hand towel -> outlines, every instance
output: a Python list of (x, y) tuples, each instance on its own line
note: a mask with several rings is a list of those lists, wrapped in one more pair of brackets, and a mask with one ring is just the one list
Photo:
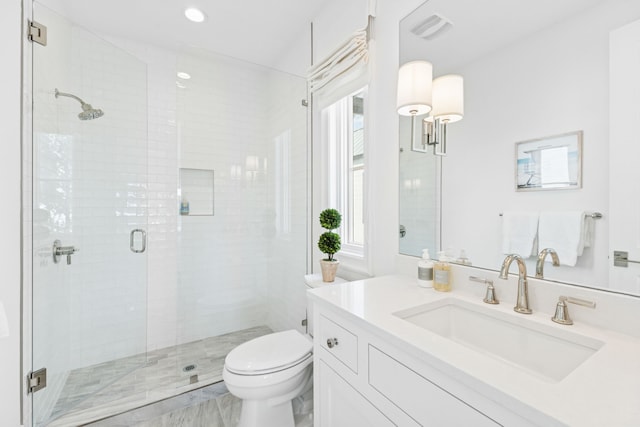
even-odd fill
[(584, 218), (584, 222), (582, 230), (582, 234), (581, 236), (582, 242), (579, 246), (579, 256), (582, 255), (583, 249), (592, 246), (594, 238), (594, 219), (591, 213), (585, 213)]
[[(541, 212), (540, 217), (538, 235), (540, 249), (551, 248), (555, 250), (557, 254), (561, 265), (571, 266), (575, 266), (577, 261), (577, 257), (582, 255), (586, 240), (590, 246), (591, 235), (590, 228), (585, 226), (585, 211), (567, 211), (565, 212)], [(546, 261), (550, 261), (549, 257)]]
[(504, 254), (509, 254), (513, 253), (518, 254), (524, 258), (527, 258), (533, 255), (537, 255), (537, 237), (539, 216), (539, 212), (503, 212), (502, 237), (502, 249)]

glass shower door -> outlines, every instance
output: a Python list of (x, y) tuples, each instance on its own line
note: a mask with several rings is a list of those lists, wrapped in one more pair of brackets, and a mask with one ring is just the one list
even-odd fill
[(119, 398), (118, 392), (106, 393), (105, 388), (117, 382), (146, 361), (147, 295), (147, 265), (146, 236), (148, 209), (147, 202), (147, 100), (146, 65), (121, 49), (99, 38), (38, 3), (34, 3), (34, 20), (46, 26), (48, 31), (48, 46), (33, 45), (33, 139), (32, 143), (33, 295), (32, 307), (33, 369), (47, 368), (47, 386), (33, 394), (33, 425), (54, 424), (73, 410), (76, 424), (82, 424), (82, 413)]

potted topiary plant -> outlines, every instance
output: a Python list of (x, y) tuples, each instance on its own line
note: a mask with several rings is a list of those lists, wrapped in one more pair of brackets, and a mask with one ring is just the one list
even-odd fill
[(321, 226), (328, 230), (319, 236), (318, 247), (328, 257), (320, 260), (323, 282), (333, 282), (335, 279), (336, 272), (340, 262), (334, 258), (334, 254), (340, 250), (341, 244), (340, 235), (332, 231), (340, 227), (341, 219), (341, 214), (335, 209), (326, 209), (320, 213), (319, 219)]

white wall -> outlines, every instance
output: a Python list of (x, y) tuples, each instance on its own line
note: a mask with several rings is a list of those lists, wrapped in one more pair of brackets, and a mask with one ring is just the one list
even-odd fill
[(372, 259), (373, 271), (375, 275), (387, 274), (395, 271), (397, 255), (399, 250), (398, 227), (399, 222), (398, 205), (399, 148), (398, 139), (398, 126), (399, 118), (396, 111), (397, 76), (399, 65), (399, 21), (421, 4), (422, 0), (378, 0), (375, 24), (374, 81), (370, 89), (373, 108), (371, 118), (375, 127), (372, 136), (371, 169), (375, 172), (372, 177), (372, 188), (370, 200), (370, 208), (373, 213)]
[(4, 66), (0, 68), (0, 79), (4, 86), (3, 95), (0, 99), (0, 129), (2, 129), (2, 145), (3, 153), (0, 157), (0, 198), (6, 206), (0, 215), (0, 234), (3, 238), (3, 244), (0, 253), (0, 270), (2, 274), (0, 289), (0, 300), (5, 309), (8, 322), (9, 336), (0, 338), (0, 425), (11, 427), (20, 425), (20, 387), (22, 382), (20, 368), (20, 325), (21, 321), (20, 276), (21, 269), (20, 238), (21, 221), (20, 212), (21, 199), (20, 188), (20, 144), (21, 50), (21, 0), (11, 0), (2, 3), (0, 17), (0, 49), (3, 53)]

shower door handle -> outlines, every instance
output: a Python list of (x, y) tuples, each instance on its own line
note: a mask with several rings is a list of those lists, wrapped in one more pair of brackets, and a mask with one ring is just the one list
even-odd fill
[[(141, 253), (145, 252), (146, 248), (146, 231), (142, 229), (135, 229), (131, 231), (130, 236), (130, 248), (132, 252), (137, 253)], [(141, 242), (142, 244), (140, 249), (136, 249), (135, 244), (135, 235), (136, 233), (140, 233), (142, 238)]]

